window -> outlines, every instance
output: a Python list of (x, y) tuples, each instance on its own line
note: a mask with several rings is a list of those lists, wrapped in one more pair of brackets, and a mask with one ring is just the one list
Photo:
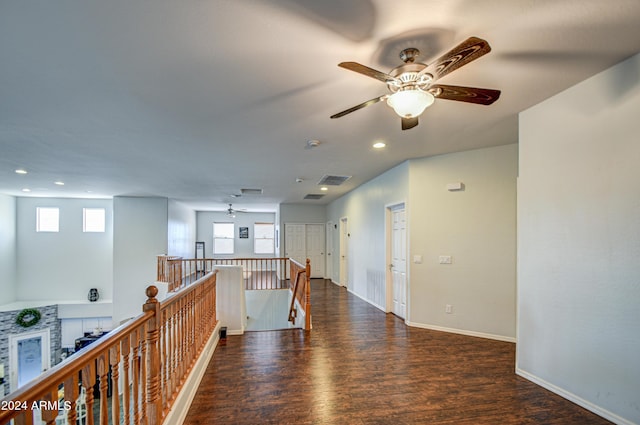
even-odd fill
[(220, 223), (214, 222), (213, 225), (214, 240), (213, 241), (213, 254), (234, 254), (234, 223)]
[(254, 223), (254, 254), (274, 254), (274, 223)]
[(37, 207), (36, 228), (36, 232), (59, 232), (59, 208), (43, 207)]
[(83, 232), (105, 232), (105, 208), (83, 208)]

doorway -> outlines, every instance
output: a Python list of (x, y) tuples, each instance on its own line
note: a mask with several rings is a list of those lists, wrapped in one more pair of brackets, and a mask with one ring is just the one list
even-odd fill
[(348, 288), (348, 245), (349, 234), (348, 227), (348, 219), (344, 217), (340, 219), (340, 285)]
[(387, 305), (387, 309), (397, 316), (402, 319), (406, 319), (407, 313), (407, 285), (406, 258), (407, 254), (406, 219), (405, 205), (403, 203), (387, 207), (387, 255), (388, 261), (387, 284), (387, 293), (390, 294), (391, 302), (391, 306)]
[(326, 225), (326, 234), (325, 238), (326, 250), (326, 262), (325, 277), (333, 282), (334, 281), (333, 270), (333, 236), (334, 226), (333, 222), (328, 222)]
[(9, 350), (10, 378), (11, 391), (14, 391), (37, 377), (42, 373), (50, 368), (50, 331), (47, 327), (47, 329), (15, 335), (9, 335)]

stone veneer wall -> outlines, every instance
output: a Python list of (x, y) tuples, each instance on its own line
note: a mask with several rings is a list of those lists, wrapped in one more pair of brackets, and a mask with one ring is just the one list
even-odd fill
[(58, 305), (51, 305), (37, 308), (41, 314), (41, 319), (36, 325), (26, 328), (24, 328), (16, 324), (16, 319), (21, 310), (0, 312), (0, 363), (4, 364), (5, 372), (5, 382), (4, 384), (5, 394), (8, 394), (10, 390), (10, 373), (11, 373), (9, 361), (9, 336), (50, 328), (50, 342), (51, 364), (52, 366), (58, 363), (60, 357), (61, 343), (61, 324), (58, 318)]

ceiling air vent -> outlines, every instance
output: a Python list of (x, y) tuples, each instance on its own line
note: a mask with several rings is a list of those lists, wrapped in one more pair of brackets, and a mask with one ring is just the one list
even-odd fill
[(304, 199), (308, 199), (317, 200), (322, 198), (326, 195), (322, 194), (307, 194), (304, 198)]
[(264, 192), (263, 191), (262, 189), (249, 189), (243, 188), (245, 189), (241, 189), (241, 194), (246, 195), (260, 195)]
[(317, 185), (325, 185), (338, 186), (342, 184), (352, 176), (342, 176), (328, 175), (324, 175), (320, 180)]

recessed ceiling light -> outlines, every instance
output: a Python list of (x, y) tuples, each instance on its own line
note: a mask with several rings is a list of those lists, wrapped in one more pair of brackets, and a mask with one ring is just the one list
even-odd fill
[(61, 181), (55, 181), (54, 184), (60, 186), (64, 186), (65, 183)]
[(21, 190), (23, 191), (21, 192), (31, 192), (31, 190), (27, 188), (25, 188)]
[(381, 149), (387, 146), (386, 145), (384, 142), (380, 141), (373, 144), (373, 148), (377, 149)]
[(323, 191), (328, 191), (328, 188), (326, 187), (321, 187), (320, 190)]
[(17, 169), (16, 168), (15, 173), (20, 174), (26, 174), (29, 173), (25, 170), (23, 169)]

